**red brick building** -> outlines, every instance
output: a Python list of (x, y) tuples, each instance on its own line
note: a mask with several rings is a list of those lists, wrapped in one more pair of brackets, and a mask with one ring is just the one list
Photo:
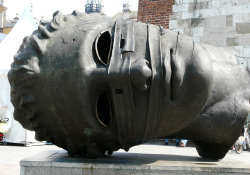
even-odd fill
[(162, 26), (165, 28), (168, 28), (169, 26), (169, 15), (173, 14), (172, 13), (172, 7), (174, 3), (174, 0), (139, 0), (138, 12), (138, 16), (137, 18), (139, 21), (146, 22), (157, 25)]

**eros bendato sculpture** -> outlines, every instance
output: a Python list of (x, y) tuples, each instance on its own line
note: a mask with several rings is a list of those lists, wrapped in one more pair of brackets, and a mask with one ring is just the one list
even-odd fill
[(8, 75), (11, 86), (11, 100), (15, 108), (14, 117), (28, 130), (35, 131), (37, 140), (51, 142), (68, 151), (69, 156), (80, 155), (89, 155), (92, 159), (106, 153), (111, 154), (121, 148), (127, 151), (133, 146), (141, 144), (155, 138), (179, 138), (191, 140), (194, 144), (200, 156), (204, 158), (215, 159), (222, 159), (238, 137), (246, 119), (250, 109), (249, 101), (250, 97), (250, 75), (248, 67), (238, 66), (234, 51), (194, 42), (192, 38), (161, 27), (130, 20), (119, 19), (115, 20), (99, 14), (86, 14), (75, 11), (70, 15), (64, 15), (59, 11), (54, 13), (52, 22), (42, 22), (38, 29), (30, 36), (25, 37), (19, 50), (16, 54)]

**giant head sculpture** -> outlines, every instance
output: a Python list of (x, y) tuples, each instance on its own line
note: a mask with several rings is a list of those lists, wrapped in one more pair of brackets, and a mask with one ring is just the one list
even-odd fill
[(11, 86), (11, 99), (15, 109), (14, 116), (25, 128), (36, 132), (36, 139), (40, 141), (48, 141), (68, 151), (69, 155), (88, 155), (94, 158), (101, 154), (111, 153), (121, 148), (128, 151), (130, 147), (143, 143), (155, 138), (185, 138), (193, 141), (200, 155), (205, 158), (218, 159), (223, 158), (236, 139), (245, 121), (249, 111), (249, 72), (248, 68), (236, 65), (236, 60), (233, 51), (218, 48), (193, 42), (192, 38), (154, 25), (123, 19), (116, 20), (97, 14), (83, 14), (75, 11), (70, 15), (64, 15), (59, 12), (55, 13), (51, 22), (43, 22), (33, 34), (25, 38), (16, 55), (10, 71), (8, 75)]

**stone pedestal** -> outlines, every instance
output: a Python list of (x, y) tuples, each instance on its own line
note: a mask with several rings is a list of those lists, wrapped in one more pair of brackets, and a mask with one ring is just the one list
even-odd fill
[(138, 175), (161, 174), (183, 174), (187, 175), (214, 174), (250, 174), (250, 168), (249, 164), (237, 161), (237, 160), (227, 158), (220, 161), (205, 160), (197, 156), (192, 156), (151, 154), (116, 152), (110, 156), (106, 155), (96, 159), (90, 159), (86, 157), (69, 157), (66, 151), (47, 151), (25, 159), (20, 162), (21, 170), (21, 175), (59, 175), (111, 175), (116, 174), (129, 175), (134, 174)]

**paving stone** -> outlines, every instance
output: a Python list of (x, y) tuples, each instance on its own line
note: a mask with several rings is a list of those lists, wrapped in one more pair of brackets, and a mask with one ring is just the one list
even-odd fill
[(250, 13), (245, 14), (243, 13), (241, 14), (240, 15), (240, 21), (238, 22), (250, 22)]
[(193, 36), (195, 37), (199, 37), (203, 36), (203, 27), (196, 27), (194, 28), (193, 29)]
[(228, 46), (238, 46), (238, 38), (230, 38), (232, 37), (226, 39), (227, 45)]
[(223, 7), (221, 8), (215, 8), (214, 11), (214, 16), (225, 15), (227, 15), (227, 7)]
[(244, 54), (244, 46), (235, 46), (234, 48), (239, 52), (239, 56), (241, 56), (241, 58)]
[(181, 5), (182, 4), (182, 0), (175, 0), (174, 3), (174, 5)]
[(200, 42), (200, 37), (198, 36), (194, 36), (193, 39), (194, 42)]
[(216, 0), (213, 0), (212, 3), (212, 8), (220, 8), (220, 1)]
[(222, 47), (226, 47), (226, 37), (218, 37), (220, 38), (216, 37), (215, 38), (209, 37), (211, 38), (201, 38), (201, 43), (208, 44), (213, 46)]
[(206, 19), (205, 17), (205, 23), (204, 21), (205, 28), (213, 28), (211, 22), (211, 17), (207, 17)]
[(194, 3), (195, 2), (190, 2), (189, 5), (189, 9), (187, 10), (192, 11), (197, 9)]
[(237, 23), (236, 26), (236, 32), (239, 34), (245, 34), (250, 33), (250, 23)]
[(221, 7), (226, 6), (226, 7), (231, 6), (232, 6), (232, 1), (230, 0), (221, 0)]
[(240, 23), (241, 21), (241, 14), (236, 14), (231, 16), (233, 16), (233, 24), (231, 25), (234, 25), (236, 23)]
[(197, 6), (198, 9), (206, 9), (206, 2), (198, 2), (196, 6)]
[(242, 57), (237, 57), (236, 55), (236, 59), (237, 59), (239, 65), (243, 66), (247, 66), (248, 64), (248, 63), (246, 59)]
[(203, 18), (192, 18), (190, 22), (192, 24), (189, 24), (193, 27), (203, 27), (203, 23), (202, 25), (203, 21), (205, 23), (209, 21), (207, 20), (206, 20)]
[(246, 5), (247, 4), (247, 0), (238, 0), (238, 5)]
[(221, 28), (226, 26), (226, 16), (214, 16), (212, 17), (211, 18), (211, 26), (214, 28)]
[(239, 35), (238, 40), (239, 46), (249, 46), (250, 44), (250, 34), (246, 34), (244, 35)]
[(181, 11), (188, 11), (189, 9), (189, 4), (182, 4), (181, 9)]
[(246, 57), (250, 57), (250, 48), (244, 48), (244, 55), (242, 56)]
[(182, 20), (177, 20), (177, 28), (184, 28), (182, 29), (190, 27), (191, 23), (191, 19), (180, 19)]
[(210, 1), (204, 1), (206, 2), (205, 6), (207, 9), (211, 9), (212, 7), (212, 2)]
[(201, 14), (202, 12), (202, 17), (207, 18), (205, 17), (214, 16), (215, 12), (215, 10), (213, 9), (202, 9), (201, 12), (202, 10)]
[(192, 11), (188, 11), (190, 15), (190, 18), (198, 18), (200, 14), (200, 10), (194, 10)]
[(184, 29), (179, 29), (177, 28), (172, 30), (175, 31), (177, 34), (179, 31), (180, 34), (184, 34)]
[(182, 19), (182, 12), (175, 12), (177, 13), (173, 13), (173, 14), (169, 16), (169, 20), (173, 20)]
[(232, 36), (230, 37), (236, 36), (237, 32), (236, 34), (235, 28), (233, 25), (232, 27), (220, 28), (210, 28), (209, 32), (209, 36), (212, 37), (216, 37), (214, 38), (218, 37), (222, 37), (221, 36), (225, 37)]
[(173, 5), (173, 12), (180, 12), (182, 8), (182, 5)]
[(170, 20), (169, 23), (169, 29), (173, 29), (177, 28), (177, 20)]
[(250, 13), (250, 5), (243, 5), (243, 13)]
[(231, 0), (232, 6), (235, 6), (239, 5), (238, 2), (238, 0)]
[(227, 15), (238, 14), (242, 13), (243, 11), (243, 6), (231, 6), (233, 7), (228, 7), (228, 10)]
[(182, 12), (182, 19), (187, 19), (192, 17), (193, 15), (193, 13), (189, 13), (188, 11), (184, 11), (186, 12)]
[(233, 24), (233, 16), (231, 15), (227, 15), (226, 18), (226, 26), (232, 26)]
[(193, 2), (193, 0), (183, 0), (183, 4)]
[(210, 29), (208, 28), (203, 28), (203, 38), (206, 37), (208, 38), (209, 36)]
[(190, 28), (185, 28), (184, 30), (184, 34), (192, 37), (193, 35), (193, 30)]

